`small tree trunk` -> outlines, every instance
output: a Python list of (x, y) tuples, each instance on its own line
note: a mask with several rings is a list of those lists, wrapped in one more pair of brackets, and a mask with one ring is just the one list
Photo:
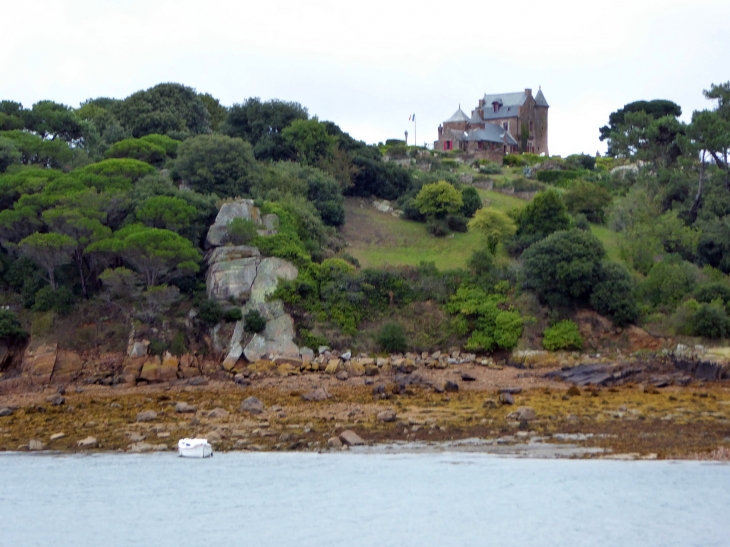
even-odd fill
[(692, 224), (696, 219), (698, 210), (702, 195), (704, 183), (705, 159), (705, 151), (703, 151), (701, 158), (700, 172), (699, 177), (697, 194), (689, 212), (689, 217)]

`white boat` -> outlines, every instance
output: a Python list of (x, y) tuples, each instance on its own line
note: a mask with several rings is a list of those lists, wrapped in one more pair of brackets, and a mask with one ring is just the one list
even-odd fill
[(190, 438), (186, 438), (179, 440), (178, 445), (179, 457), (200, 458), (212, 457), (213, 455), (212, 445), (206, 439)]

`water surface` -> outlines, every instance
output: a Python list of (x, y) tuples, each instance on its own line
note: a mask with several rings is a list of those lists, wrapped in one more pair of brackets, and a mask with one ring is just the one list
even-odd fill
[(181, 546), (185, 545), (320, 546), (473, 546), (496, 545), (545, 546), (705, 546), (730, 545), (730, 465), (693, 462), (628, 462), (597, 460), (548, 460), (505, 458), (481, 454), (445, 453), (387, 455), (383, 454), (229, 453), (206, 460), (184, 460), (172, 454), (60, 456), (16, 454), (0, 454), (0, 546)]

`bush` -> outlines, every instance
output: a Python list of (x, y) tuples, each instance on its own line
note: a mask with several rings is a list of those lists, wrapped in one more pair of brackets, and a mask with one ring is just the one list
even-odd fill
[(243, 316), (241, 309), (236, 307), (237, 308), (233, 308), (226, 310), (223, 314), (223, 320), (227, 322), (236, 322), (242, 320)]
[(537, 193), (533, 200), (520, 212), (517, 218), (517, 238), (524, 238), (535, 237), (543, 238), (555, 232), (569, 229), (571, 221), (565, 204), (560, 194), (553, 190)]
[(245, 314), (244, 319), (245, 323), (244, 328), (245, 331), (251, 333), (259, 333), (264, 330), (266, 325), (266, 321), (264, 317), (256, 310), (251, 310)]
[(63, 315), (66, 315), (72, 311), (74, 303), (74, 295), (67, 287), (60, 287), (55, 290), (50, 286), (45, 286), (38, 291), (35, 296), (35, 300), (32, 309), (39, 312), (54, 311)]
[(695, 274), (692, 265), (683, 261), (675, 261), (670, 259), (654, 264), (646, 278), (639, 286), (639, 292), (653, 306), (667, 306), (674, 308), (681, 299), (693, 290), (695, 283)]
[(178, 332), (174, 337), (170, 345), (170, 352), (174, 355), (178, 357), (186, 353), (188, 353), (188, 349), (185, 343), (185, 336), (183, 332)]
[(590, 299), (591, 306), (600, 314), (610, 318), (618, 326), (624, 326), (635, 321), (639, 314), (634, 292), (634, 284), (627, 270), (618, 263), (609, 262), (603, 264), (599, 276), (600, 280), (594, 287)]
[(560, 187), (567, 187), (571, 185), (571, 181), (579, 178), (581, 174), (580, 171), (568, 170), (542, 170), (537, 172), (537, 177), (538, 181), (551, 184)]
[(213, 326), (219, 323), (223, 316), (223, 310), (220, 304), (216, 300), (208, 299), (204, 299), (198, 306), (198, 317), (206, 326)]
[(446, 220), (448, 228), (453, 231), (462, 233), (466, 233), (468, 228), (468, 221), (466, 217), (459, 215), (449, 215)]
[(407, 347), (407, 343), (404, 329), (399, 323), (386, 323), (380, 330), (377, 337), (377, 342), (383, 351), (394, 353), (401, 353), (406, 351)]
[(444, 237), (450, 233), (448, 225), (444, 220), (431, 219), (427, 223), (426, 227), (429, 234), (435, 237)]
[(468, 218), (473, 217), (476, 212), (483, 207), (482, 200), (475, 187), (467, 186), (462, 189), (462, 198), (463, 204), (460, 211), (461, 215)]
[(605, 208), (612, 203), (612, 199), (608, 191), (604, 188), (595, 184), (583, 182), (576, 185), (566, 192), (564, 196), (564, 200), (568, 211), (574, 214), (584, 213), (589, 221), (601, 224), (605, 222)]
[(577, 324), (569, 320), (563, 320), (546, 329), (543, 334), (543, 347), (549, 351), (568, 350), (581, 350), (583, 347), (583, 340), (579, 330)]
[(521, 155), (517, 154), (508, 154), (503, 157), (503, 166), (514, 167), (520, 167), (526, 165), (526, 161)]
[(500, 166), (493, 162), (487, 162), (487, 163), (480, 165), (478, 169), (480, 173), (490, 175), (501, 174), (502, 170)]
[(258, 234), (258, 230), (257, 226), (253, 221), (241, 218), (234, 218), (231, 223), (228, 224), (227, 228), (230, 240), (235, 245), (248, 245)]
[(146, 140), (138, 139), (125, 139), (112, 145), (104, 154), (105, 159), (116, 158), (129, 158), (134, 159), (155, 165), (161, 165), (167, 157), (166, 150), (162, 147)]
[(723, 284), (719, 283), (710, 283), (699, 286), (694, 292), (694, 296), (697, 301), (701, 303), (709, 303), (719, 299), (727, 306), (730, 301), (730, 288)]
[(726, 312), (723, 306), (711, 303), (706, 303), (701, 305), (692, 317), (691, 321), (692, 333), (697, 336), (715, 339), (723, 338), (727, 336), (730, 329)]
[(0, 339), (13, 341), (20, 340), (27, 338), (28, 333), (22, 329), (18, 320), (15, 314), (9, 310), (0, 309)]

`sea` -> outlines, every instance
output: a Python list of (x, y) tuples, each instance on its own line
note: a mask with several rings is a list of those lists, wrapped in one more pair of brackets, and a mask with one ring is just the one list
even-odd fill
[(340, 452), (336, 453), (220, 453), (206, 460), (183, 459), (172, 453), (63, 455), (6, 453), (0, 455), (0, 547), (215, 546), (369, 546), (609, 546), (613, 547), (730, 546), (730, 464), (701, 462), (536, 459), (453, 452), (379, 454), (375, 453)]

